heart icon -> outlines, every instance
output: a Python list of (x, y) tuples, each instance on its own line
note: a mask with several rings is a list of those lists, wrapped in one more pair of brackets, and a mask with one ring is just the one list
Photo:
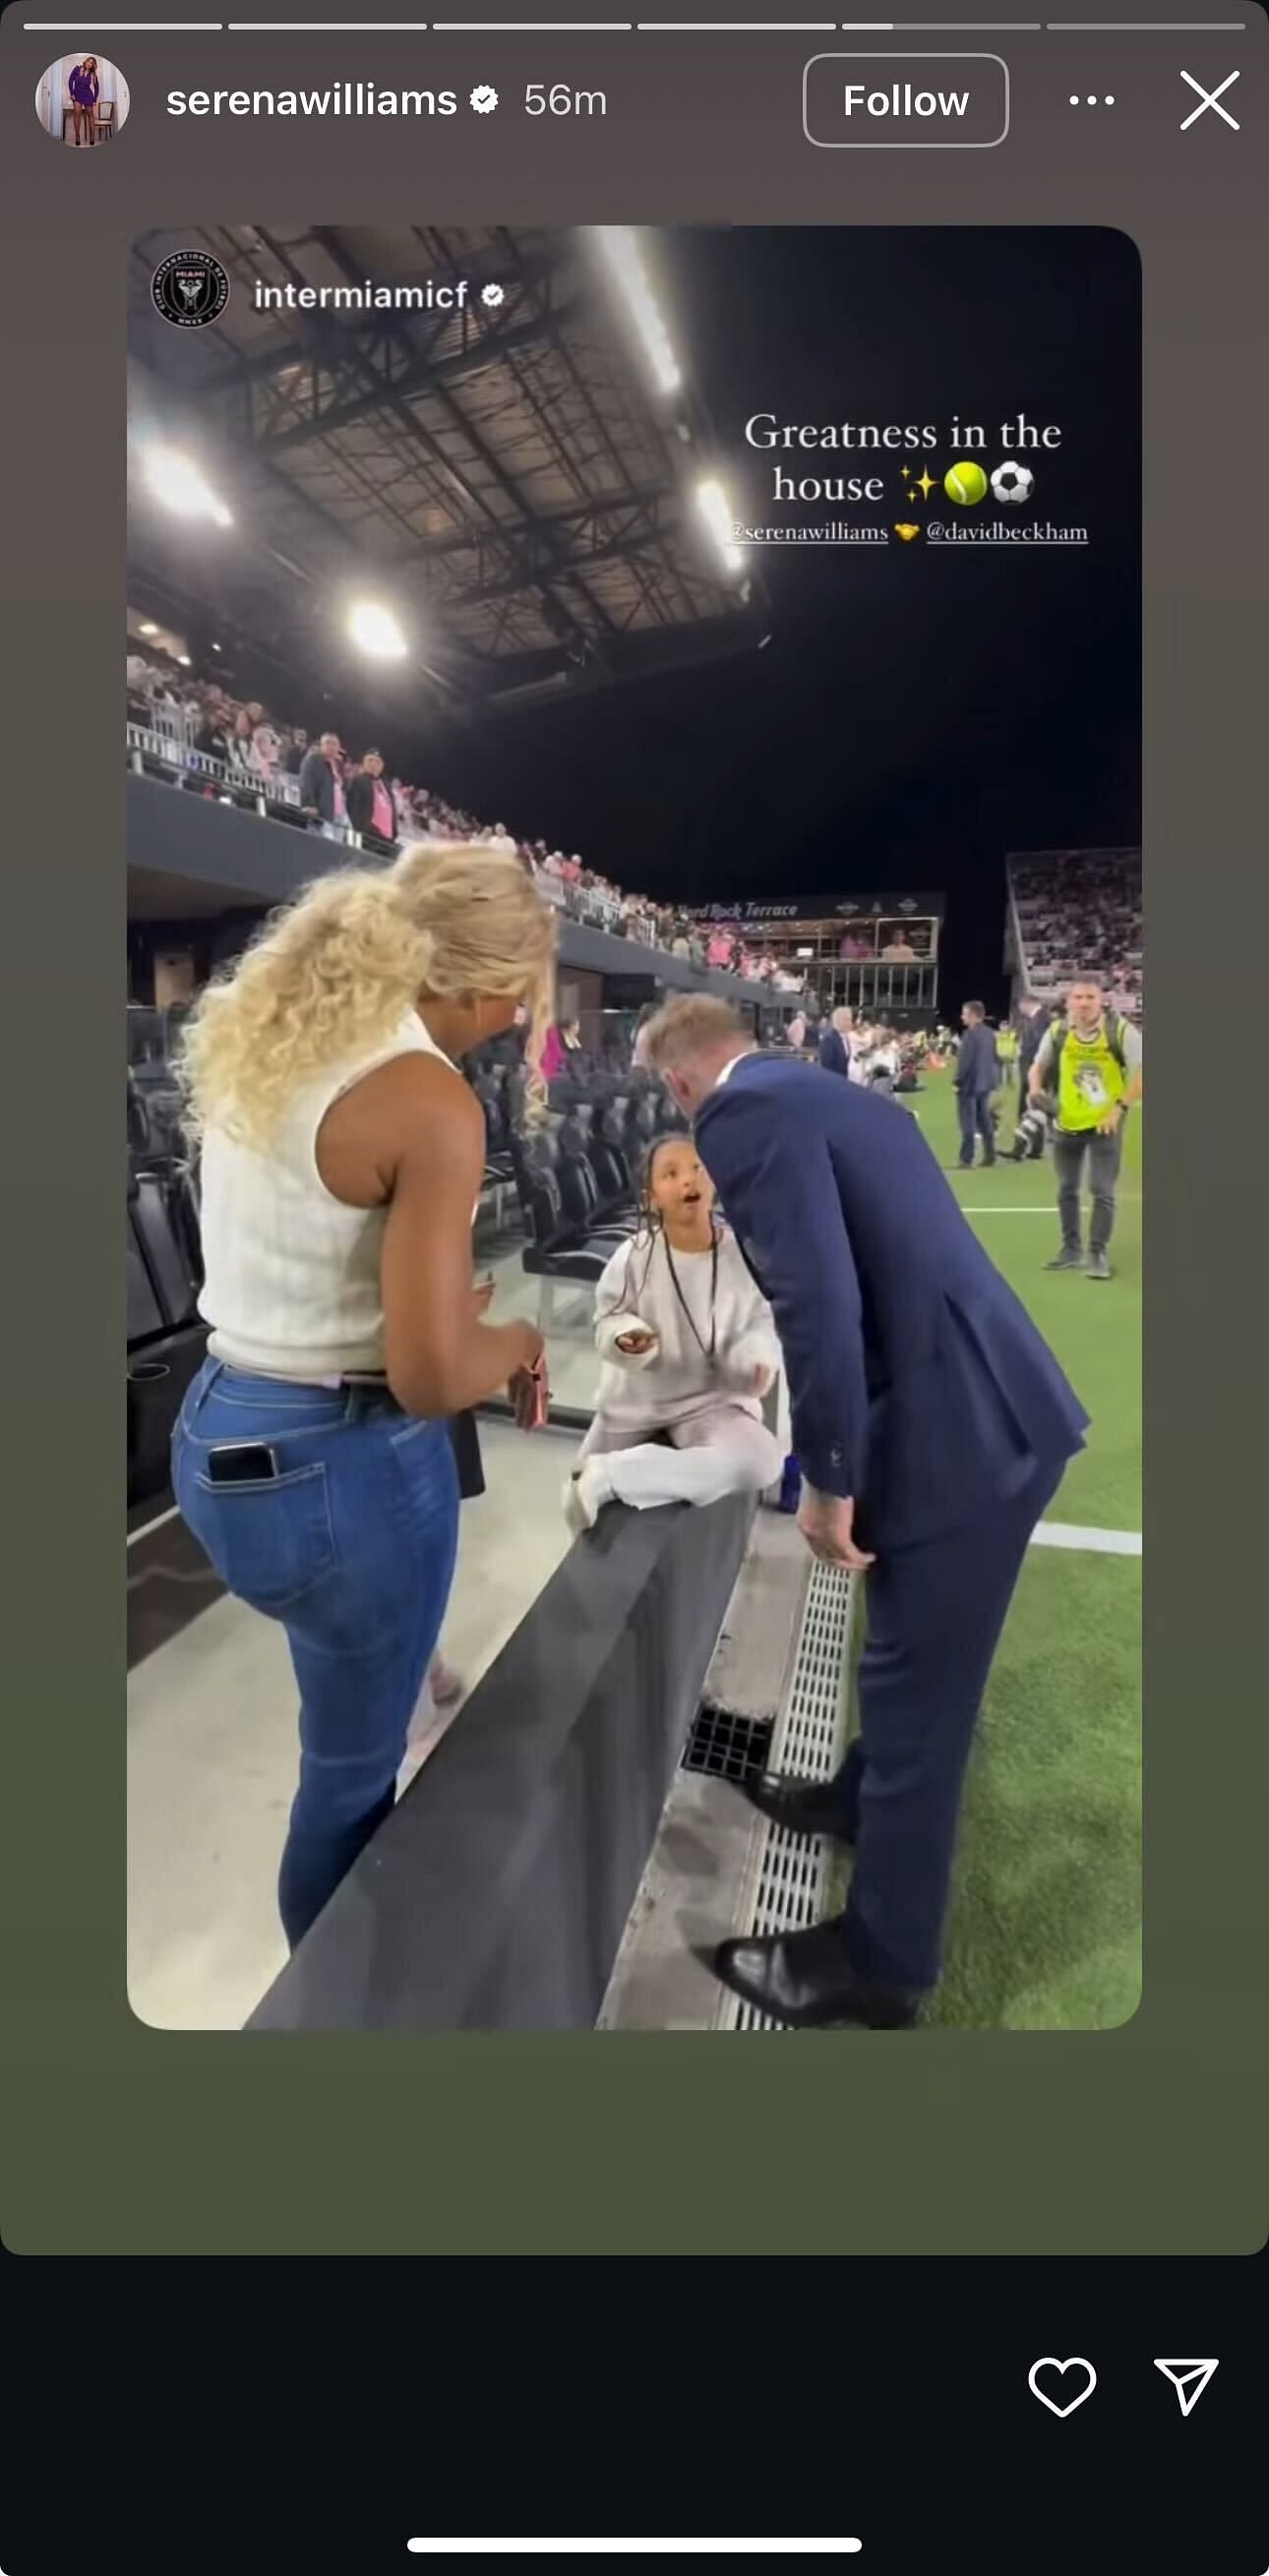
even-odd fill
[(896, 523), (896, 532), (905, 543), (915, 538), (921, 533), (919, 525), (911, 523)]
[[(1097, 2385), (1097, 2374), (1088, 2360), (1076, 2357), (1061, 2362), (1050, 2355), (1034, 2362), (1029, 2373), (1028, 2384), (1034, 2396), (1061, 2420), (1068, 2417), (1091, 2396)], [(1082, 2375), (1082, 2380), (1063, 2403), (1040, 2384), (1041, 2374), (1054, 2374), (1059, 2387), (1071, 2372)]]

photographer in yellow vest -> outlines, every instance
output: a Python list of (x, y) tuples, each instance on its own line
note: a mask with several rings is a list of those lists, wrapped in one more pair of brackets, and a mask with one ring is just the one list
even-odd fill
[[(1108, 1252), (1113, 1227), (1126, 1114), (1143, 1094), (1143, 1053), (1140, 1032), (1107, 1006), (1101, 977), (1090, 973), (1081, 975), (1068, 989), (1065, 1015), (1056, 1019), (1038, 1047), (1029, 1077), (1029, 1097), (1056, 1096), (1054, 1150), (1062, 1244), (1048, 1269), (1084, 1269), (1091, 1279), (1108, 1280), (1112, 1275)], [(1087, 1155), (1092, 1206), (1087, 1261), (1081, 1243), (1081, 1186)]]

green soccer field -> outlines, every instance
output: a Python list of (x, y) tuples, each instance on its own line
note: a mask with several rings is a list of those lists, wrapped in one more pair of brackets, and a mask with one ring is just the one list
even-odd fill
[[(1032, 1546), (992, 1674), (976, 1742), (962, 1822), (945, 1975), (931, 2019), (956, 2027), (1079, 2028), (1118, 2026), (1133, 2014), (1140, 1994), (1141, 1558), (1098, 1550), (1098, 1533), (1141, 1531), (1141, 1113), (1130, 1119), (1109, 1283), (1094, 1283), (1081, 1273), (1047, 1274), (1043, 1265), (1059, 1246), (1050, 1163), (951, 1174), (952, 1186), (989, 1253), (1028, 1306), (1093, 1420), (1086, 1451), (1073, 1462), (1047, 1518), (1077, 1528), (1082, 1543), (1071, 1548)], [(943, 1165), (954, 1163), (959, 1143), (950, 1077), (932, 1077), (912, 1105)], [(1013, 1133), (1012, 1087), (1001, 1136)]]

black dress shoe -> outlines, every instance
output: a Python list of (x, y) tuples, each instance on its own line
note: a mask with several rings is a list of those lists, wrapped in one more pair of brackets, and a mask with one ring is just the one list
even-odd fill
[(861, 1977), (846, 1959), (840, 1916), (807, 1929), (769, 1937), (723, 1942), (708, 1963), (723, 1984), (770, 2018), (791, 2027), (862, 2025), (871, 2028), (911, 2028), (919, 2016), (920, 1996), (901, 1990), (883, 1987)]
[(854, 1843), (855, 1829), (844, 1808), (840, 1788), (836, 1782), (812, 1782), (769, 1773), (747, 1787), (747, 1796), (758, 1811), (772, 1822), (798, 1834), (824, 1836), (849, 1845)]

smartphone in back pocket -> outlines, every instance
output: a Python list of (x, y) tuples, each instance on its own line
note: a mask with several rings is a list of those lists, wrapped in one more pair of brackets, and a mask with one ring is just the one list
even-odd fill
[(207, 1454), (206, 1473), (209, 1480), (216, 1485), (277, 1480), (279, 1471), (276, 1453), (268, 1444), (236, 1443), (212, 1447)]

